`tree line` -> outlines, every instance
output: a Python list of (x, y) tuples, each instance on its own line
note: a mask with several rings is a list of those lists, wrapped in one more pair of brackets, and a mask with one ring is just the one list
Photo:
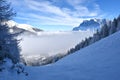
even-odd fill
[(92, 37), (87, 38), (84, 40), (83, 40), (79, 43), (73, 48), (72, 48), (69, 50), (68, 50), (67, 54), (70, 54), (75, 52), (79, 50), (92, 44), (110, 35), (118, 31), (120, 31), (120, 14), (118, 17), (113, 19), (113, 21), (109, 21), (104, 24), (101, 28), (101, 29), (96, 31), (96, 33), (94, 33)]

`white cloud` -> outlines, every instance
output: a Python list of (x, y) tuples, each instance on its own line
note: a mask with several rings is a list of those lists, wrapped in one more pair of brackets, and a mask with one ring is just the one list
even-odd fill
[[(54, 55), (59, 53), (63, 53), (67, 51), (69, 51), (67, 50), (73, 47), (81, 41), (85, 39), (85, 37), (88, 37), (93, 35), (93, 32), (89, 31), (82, 31), (80, 32), (41, 32), (40, 31), (39, 36), (35, 37), (37, 36), (32, 37), (34, 36), (31, 37), (27, 36), (22, 36), (23, 39), (20, 44), (22, 49), (22, 52), (21, 53), (25, 55), (42, 55), (40, 56), (49, 55)], [(54, 43), (56, 44), (53, 44)]]
[(88, 0), (67, 0), (67, 1), (70, 5), (75, 6), (83, 3), (87, 1)]
[[(36, 15), (36, 14), (28, 14), (29, 17), (31, 16), (31, 19), (30, 18), (25, 18), (26, 20), (29, 20), (35, 23), (37, 23), (37, 24), (39, 23), (40, 25), (66, 25), (66, 26), (68, 25), (68, 26), (71, 26), (73, 27), (76, 26), (76, 24), (79, 25), (79, 23), (83, 20), (83, 18), (68, 18), (68, 17), (64, 18), (58, 16), (54, 16), (54, 18), (53, 17), (46, 17), (46, 16)], [(22, 18), (21, 18), (22, 19)], [(24, 19), (24, 18), (23, 19)]]
[(34, 10), (40, 11), (43, 12), (57, 15), (63, 17), (69, 17), (69, 15), (63, 12), (60, 8), (53, 5), (49, 2), (48, 1), (40, 2), (35, 1), (31, 0), (26, 0), (27, 3), (29, 7), (30, 8)]
[[(85, 0), (73, 0), (75, 1), (71, 0), (67, 0), (68, 3), (72, 6), (74, 6), (72, 7), (76, 10), (73, 12), (72, 11), (73, 16), (79, 17), (84, 16), (90, 16), (91, 17), (98, 16), (98, 15), (100, 12), (100, 8), (98, 4), (97, 4), (92, 0), (91, 1)], [(91, 11), (88, 6), (86, 5), (91, 4), (92, 7), (93, 5), (93, 9)]]
[[(89, 18), (81, 18), (86, 16), (91, 17), (98, 17), (99, 13), (100, 13), (100, 9), (99, 5), (93, 2), (93, 4), (92, 4), (94, 9), (91, 10), (85, 5), (82, 4), (87, 4), (90, 2), (87, 0), (66, 0), (67, 4), (71, 5), (74, 9), (73, 11), (71, 8), (67, 7), (62, 7), (62, 8), (58, 6), (56, 6), (51, 2), (49, 0), (45, 1), (47, 0), (36, 1), (38, 0), (25, 0), (21, 3), (25, 3), (23, 4), (22, 4), (25, 8), (22, 9), (20, 13), (19, 12), (18, 10), (18, 14), (21, 15), (16, 18), (23, 20), (31, 21), (37, 24), (44, 25), (66, 25), (71, 26), (75, 27), (73, 26), (78, 26), (80, 23), (81, 22), (85, 19), (91, 19)], [(18, 3), (22, 1), (17, 1)], [(15, 0), (10, 0), (13, 1)], [(16, 1), (15, 3), (17, 4)], [(29, 13), (26, 13), (27, 12)]]

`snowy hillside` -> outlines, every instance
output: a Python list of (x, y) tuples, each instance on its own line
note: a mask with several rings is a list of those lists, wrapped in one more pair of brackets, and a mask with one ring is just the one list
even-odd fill
[(34, 34), (43, 30), (35, 28), (33, 26), (26, 24), (20, 24), (15, 22), (11, 20), (6, 23), (9, 25), (11, 33), (12, 32), (18, 32), (24, 30), (24, 33)]
[(0, 79), (9, 80), (7, 79), (18, 80), (22, 80), (26, 78), (28, 80), (34, 80), (32, 79), (39, 80), (120, 80), (120, 41), (120, 32), (118, 32), (114, 34), (93, 44), (83, 49), (68, 56), (64, 58), (57, 62), (57, 63), (44, 66), (40, 67), (26, 67), (26, 69), (29, 74), (28, 76), (20, 75), (15, 76), (12, 72), (12, 77), (10, 73), (10, 72), (5, 74), (1, 74)]
[(73, 30), (73, 31), (86, 30), (90, 30), (95, 31), (93, 30), (101, 29), (99, 28), (107, 22), (106, 19), (91, 19), (89, 20), (84, 20), (78, 27), (74, 27)]
[[(104, 39), (92, 45), (81, 50), (66, 57), (59, 61), (55, 64), (53, 64), (46, 66), (36, 68), (30, 67), (27, 69), (30, 71), (31, 75), (29, 78), (29, 80), (35, 78), (36, 78), (36, 80), (42, 79), (43, 80), (119, 80), (120, 78), (119, 73), (120, 75), (120, 47), (119, 49), (120, 45), (120, 32), (119, 32), (117, 33), (116, 33), (107, 38)], [(34, 74), (41, 74), (39, 75), (32, 75)]]

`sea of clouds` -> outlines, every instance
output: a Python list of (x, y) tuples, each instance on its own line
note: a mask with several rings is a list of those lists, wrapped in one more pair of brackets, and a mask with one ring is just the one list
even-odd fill
[(21, 50), (21, 54), (28, 55), (37, 55), (48, 56), (57, 54), (62, 53), (64, 54), (66, 52), (71, 48), (73, 47), (80, 42), (85, 39), (85, 38), (93, 35), (93, 32), (89, 31), (79, 31), (75, 32), (77, 31), (62, 32), (58, 31), (59, 32), (40, 32), (39, 31), (38, 36), (22, 36), (22, 40), (20, 44), (22, 52)]

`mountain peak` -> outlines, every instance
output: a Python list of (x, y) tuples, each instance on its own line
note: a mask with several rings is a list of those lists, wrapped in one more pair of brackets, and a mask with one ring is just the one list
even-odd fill
[(15, 22), (15, 21), (9, 20), (11, 21), (6, 22), (10, 28), (10, 31), (13, 32), (17, 32), (24, 31), (24, 33), (30, 34), (28, 33), (32, 34), (30, 33), (37, 34), (38, 31), (43, 31), (43, 30), (36, 28), (33, 27), (33, 26), (26, 24), (21, 24)]
[(92, 31), (99, 29), (101, 26), (102, 25), (106, 23), (106, 19), (92, 19), (88, 20), (84, 20), (78, 27), (75, 27), (74, 26), (73, 31), (86, 30), (94, 30)]

